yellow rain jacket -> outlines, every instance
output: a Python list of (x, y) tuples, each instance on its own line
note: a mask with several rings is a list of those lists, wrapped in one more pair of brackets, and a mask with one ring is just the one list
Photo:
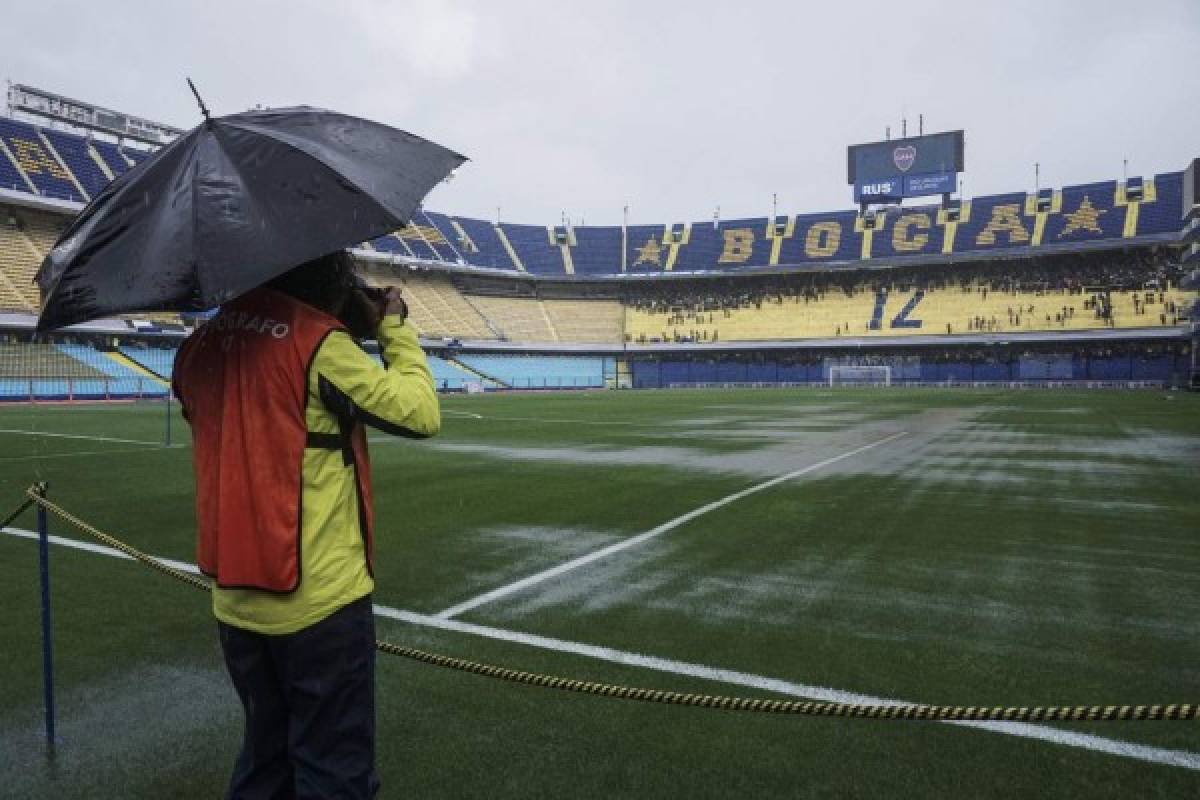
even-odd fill
[[(360, 488), (356, 483), (354, 459), (338, 447), (307, 447), (303, 449), (299, 511), (298, 583), (289, 591), (268, 591), (252, 588), (224, 588), (214, 584), (213, 603), (215, 617), (229, 625), (265, 634), (286, 634), (302, 630), (374, 590), (363, 528), (368, 516), (359, 505)], [(333, 330), (321, 340), (307, 368), (303, 415), (308, 437), (335, 441), (344, 436), (347, 418), (399, 435), (422, 437), (436, 434), (440, 428), (440, 414), (434, 383), (413, 328), (396, 315), (382, 319), (377, 335), (386, 368), (366, 352), (344, 330)], [(189, 407), (189, 386), (206, 378), (199, 369), (189, 375), (186, 343), (176, 365), (176, 390), (195, 433), (199, 421), (191, 417), (205, 412)], [(272, 331), (261, 322), (257, 323), (269, 336)]]

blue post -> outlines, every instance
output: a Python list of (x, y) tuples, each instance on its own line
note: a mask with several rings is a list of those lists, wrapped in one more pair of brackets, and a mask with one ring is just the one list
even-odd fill
[(48, 752), (53, 755), (55, 747), (55, 717), (54, 698), (52, 628), (49, 577), (49, 535), (46, 509), (38, 505), (39, 559), (41, 590), (41, 602), (45, 727)]

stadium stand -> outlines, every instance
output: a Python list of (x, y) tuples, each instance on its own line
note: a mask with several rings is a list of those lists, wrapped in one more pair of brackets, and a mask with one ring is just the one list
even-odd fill
[(448, 223), (448, 218), (442, 216), (443, 224), (439, 225), (434, 222), (433, 215), (419, 208), (414, 214), (412, 226), (434, 252), (437, 259), (449, 263), (467, 263), (462, 254), (460, 236), (452, 227), (448, 232), (443, 230), (444, 224)]
[(130, 162), (123, 156), (115, 144), (101, 139), (96, 139), (91, 142), (92, 147), (115, 177), (125, 173), (131, 168)]
[(483, 380), (480, 375), (462, 368), (462, 366), (451, 361), (434, 355), (429, 355), (428, 361), (437, 389), (456, 391), (465, 389), (465, 384), (471, 383), (482, 384), (488, 388), (494, 388), (498, 385), (493, 381)]
[[(474, 342), (561, 349), (665, 343), (675, 345), (942, 336), (961, 337), (960, 352), (941, 361), (928, 354), (889, 363), (898, 380), (1133, 380), (1178, 372), (1176, 356), (1131, 351), (1113, 355), (1042, 353), (960, 358), (981, 335), (1102, 333), (1117, 341), (1127, 332), (1182, 340), (1198, 295), (1182, 288), (1183, 174), (1178, 172), (954, 201), (950, 206), (912, 205), (865, 214), (847, 210), (796, 215), (622, 227), (502, 224), (419, 209), (405, 228), (363, 245), (371, 282), (403, 283), (413, 325), (434, 347)], [(150, 155), (146, 150), (0, 117), (0, 190), (82, 202)], [(28, 314), (40, 307), (32, 276), (69, 219), (10, 199), (0, 210), (0, 309)], [(731, 360), (705, 356), (656, 357), (654, 384), (701, 381), (827, 380), (829, 362)], [(185, 331), (177, 314), (128, 315), (131, 342), (122, 337), (119, 357), (81, 345), (75, 360), (99, 358), (107, 390), (120, 381), (146, 382), (146, 372), (169, 376), (169, 351), (144, 346), (151, 335)], [(595, 386), (595, 368), (506, 355), (510, 361), (484, 362), (501, 384), (528, 385), (568, 377)], [(448, 390), (481, 380), (483, 369), (450, 356), (433, 365)], [(610, 281), (623, 271), (640, 279)], [(644, 380), (651, 367), (634, 361)]]
[(546, 313), (550, 325), (557, 336), (557, 341), (585, 343), (611, 343), (623, 341), (624, 309), (619, 301), (598, 299), (592, 300), (542, 299), (541, 303)]
[(94, 197), (110, 182), (110, 178), (103, 170), (91, 152), (87, 139), (78, 135), (46, 128), (42, 130), (44, 136), (59, 155), (65, 165), (73, 174), (89, 197)]
[[(466, 261), (471, 264), (492, 269), (519, 271), (523, 269), (514, 262), (496, 227), (487, 221), (456, 217), (446, 218), (455, 231), (462, 243), (459, 249)], [(436, 221), (441, 215), (431, 213), (430, 216)]]
[[(1181, 225), (1180, 204), (1182, 172), (1120, 181), (1105, 181), (1048, 191), (1046, 209), (1039, 210), (1039, 195), (1016, 193), (980, 197), (961, 203), (956, 216), (937, 206), (909, 206), (868, 219), (850, 210), (778, 217), (773, 225), (766, 217), (698, 223), (628, 226), (624, 232), (625, 272), (738, 271), (758, 267), (831, 264), (877, 259), (901, 259), (998, 250), (1026, 252), (1041, 247), (1124, 240), (1163, 241), (1178, 234)], [(622, 228), (541, 226), (505, 223), (497, 227), (483, 221), (457, 217), (452, 220), (473, 241), (453, 256), (475, 266), (521, 270), (540, 275), (601, 275), (621, 272)], [(444, 233), (450, 217), (438, 223), (431, 212), (426, 215), (451, 242), (463, 237)], [(375, 245), (385, 252), (401, 252), (386, 240)], [(419, 248), (418, 257), (429, 258), (429, 250)]]
[(66, 226), (67, 220), (59, 215), (26, 209), (10, 212), (18, 221), (23, 232), (36, 249), (40, 256), (44, 257), (54, 245)]
[(38, 292), (32, 281), (42, 259), (27, 236), (17, 227), (9, 224), (6, 220), (0, 219), (0, 308), (28, 312), (36, 310), (39, 305)]
[(22, 192), (30, 192), (30, 186), (25, 177), (18, 169), (15, 162), (10, 156), (7, 147), (0, 138), (0, 189)]
[(399, 240), (407, 251), (415, 258), (428, 261), (442, 261), (441, 255), (430, 241), (422, 227), (411, 224), (391, 234), (394, 238)]
[(445, 215), (418, 209), (415, 217), (442, 242), (442, 250), (449, 249), (455, 263), (467, 263), (465, 255), (473, 251), (474, 244), (454, 227), (454, 221)]
[(401, 284), (403, 288), (412, 323), (421, 335), (431, 338), (448, 338), (474, 340), (492, 340), (503, 338), (512, 341), (550, 342), (614, 343), (622, 341), (623, 311), (620, 301), (609, 299), (539, 299), (527, 296), (494, 296), (489, 294), (464, 292), (446, 274), (400, 270), (368, 265), (368, 281), (375, 285)]
[(0, 290), (6, 307), (27, 310), (36, 309), (39, 305), (39, 294), (32, 282), (37, 269), (60, 234), (65, 221), (58, 215), (7, 206), (0, 208), (0, 270), (12, 291)]
[(1092, 345), (1069, 347), (1062, 343), (1047, 343), (1039, 350), (991, 345), (983, 347), (927, 348), (918, 355), (911, 352), (826, 355), (807, 350), (776, 354), (757, 352), (718, 356), (695, 354), (657, 358), (642, 355), (631, 362), (632, 384), (636, 389), (721, 384), (828, 384), (831, 366), (888, 366), (892, 371), (892, 384), (1003, 383), (1034, 384), (1052, 382), (1126, 383), (1133, 381), (1147, 381), (1186, 385), (1190, 364), (1190, 347), (1183, 341), (1157, 343), (1117, 342), (1098, 347)]
[(411, 248), (405, 243), (403, 239), (394, 234), (390, 234), (378, 238), (364, 244), (365, 247), (379, 252), (412, 258), (415, 257)]
[(41, 135), (38, 128), (16, 119), (0, 116), (0, 139), (5, 144), (6, 155), (10, 156), (15, 166), (27, 177), (39, 194), (43, 196), (80, 202), (85, 200), (71, 174)]
[[(562, 275), (566, 273), (561, 248), (554, 243), (554, 230), (544, 226), (503, 223), (498, 227), (504, 234), (525, 270), (533, 274), (550, 275)], [(608, 271), (615, 271), (612, 264)]]
[(135, 362), (159, 377), (168, 380), (172, 378), (174, 361), (178, 348), (164, 348), (148, 346), (122, 346), (119, 351)]
[(483, 355), (476, 354), (462, 354), (457, 360), (482, 374), (495, 379), (512, 388), (524, 389), (555, 388), (599, 388), (604, 386), (605, 359), (597, 357)]
[(138, 331), (158, 331), (167, 330), (182, 333), (186, 331), (181, 314), (170, 312), (139, 312), (122, 316)]
[[(601, 275), (627, 272), (738, 271), (759, 267), (835, 264), (872, 259), (905, 259), (966, 253), (1137, 240), (1142, 243), (1176, 238), (1181, 228), (1182, 171), (1092, 183), (1033, 193), (1011, 193), (964, 200), (954, 215), (937, 206), (909, 206), (868, 219), (853, 210), (776, 217), (660, 225), (562, 227), (489, 222), (419, 210), (406, 228), (369, 243), (370, 249), (396, 256), (544, 275)], [(148, 151), (43, 128), (12, 118), (0, 116), (0, 187), (71, 200), (84, 201), (80, 186), (93, 196), (106, 177), (100, 161), (114, 177), (148, 158)]]
[(371, 249), (381, 252), (426, 261), (456, 263), (461, 259), (459, 247), (454, 243), (460, 236), (448, 222), (448, 218), (441, 216), (445, 228), (434, 223), (430, 215), (418, 209), (411, 224), (390, 234), (364, 244)]
[(443, 274), (409, 271), (389, 272), (375, 267), (367, 269), (367, 280), (374, 285), (380, 286), (398, 283), (402, 286), (410, 320), (420, 335), (431, 338), (496, 339), (497, 335), (489, 326), (488, 322), (480, 313), (456, 288), (450, 278)]
[[(467, 384), (472, 384), (480, 385), (487, 389), (493, 389), (501, 386), (495, 381), (489, 380), (459, 364), (455, 360), (427, 353), (427, 360), (436, 388), (442, 391), (463, 391)], [(382, 366), (383, 361), (379, 353), (374, 353), (375, 356)]]
[(165, 386), (159, 381), (149, 380), (135, 372), (121, 366), (99, 351), (83, 344), (11, 343), (0, 344), (0, 400), (61, 399), (95, 399), (165, 395)]
[(8, 378), (104, 378), (109, 374), (96, 368), (84, 360), (77, 359), (67, 351), (56, 345), (45, 343), (2, 343), (0, 347), (0, 376)]
[(110, 394), (127, 395), (163, 395), (166, 391), (166, 384), (162, 381), (149, 378), (142, 373), (124, 364), (118, 359), (87, 345), (62, 343), (54, 345), (62, 352), (77, 361), (107, 377), (110, 383), (109, 390)]
[(626, 339), (635, 342), (696, 342), (804, 339), (846, 336), (902, 336), (928, 334), (967, 334), (1161, 327), (1180, 325), (1198, 294), (1179, 289), (1180, 270), (1161, 254), (1143, 255), (1046, 257), (1021, 264), (908, 268), (899, 268), (882, 273), (851, 271), (719, 283), (711, 281), (642, 288), (626, 297)]
[(0, 206), (0, 308), (28, 312), (37, 310), (40, 305), (40, 294), (33, 282), (37, 270), (45, 256), (59, 236), (64, 220), (59, 216), (43, 212), (8, 206)]
[(503, 339), (514, 342), (556, 342), (560, 339), (553, 327), (544, 307), (536, 298), (526, 297), (472, 295), (469, 300), (500, 334)]
[(626, 227), (626, 273), (651, 273), (663, 271), (668, 253), (665, 231), (663, 225), (632, 225)]
[(621, 229), (617, 227), (574, 227), (571, 231), (575, 244), (569, 248), (574, 273), (582, 275), (613, 273), (615, 265), (619, 265), (621, 261)]
[(120, 152), (135, 166), (139, 165), (149, 157), (151, 153), (137, 148), (129, 147), (123, 147)]

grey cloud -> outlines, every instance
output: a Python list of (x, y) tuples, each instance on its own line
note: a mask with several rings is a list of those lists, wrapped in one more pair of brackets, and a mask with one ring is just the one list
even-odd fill
[(929, 129), (965, 128), (967, 135), (966, 191), (972, 195), (1032, 188), (1034, 160), (1042, 164), (1043, 184), (1058, 185), (1117, 177), (1126, 157), (1134, 175), (1176, 170), (1200, 152), (1200, 107), (1190, 81), (1200, 29), (1200, 4), (1193, 2), (889, 2), (568, 2), (424, 0), (274, 3), (224, 0), (79, 4), (41, 0), (5, 10), (9, 30), (55, 32), (9, 39), (4, 66), (6, 77), (181, 126), (193, 124), (198, 116), (182, 77), (193, 75), (217, 111), (303, 102), (370, 116), (436, 139), (473, 157), (455, 181), (434, 191), (430, 207), (489, 218), (500, 204), (505, 220), (552, 224), (562, 211), (591, 224), (617, 224), (627, 202), (636, 222), (707, 220), (718, 203), (724, 217), (766, 215), (775, 191), (783, 214), (849, 207), (845, 174), (845, 145), (882, 137), (884, 126), (924, 112)]

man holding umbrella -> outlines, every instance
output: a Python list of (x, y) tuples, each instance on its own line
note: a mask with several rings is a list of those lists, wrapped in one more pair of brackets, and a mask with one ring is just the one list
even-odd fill
[[(38, 279), (45, 301), (38, 328), (44, 330), (128, 310), (198, 310), (220, 305), (219, 313), (187, 339), (177, 356), (173, 383), (193, 432), (199, 568), (214, 579), (213, 604), (227, 667), (246, 711), (245, 738), (229, 787), (230, 798), (369, 798), (379, 790), (374, 763), (373, 507), (364, 423), (400, 436), (429, 437), (441, 427), (434, 384), (398, 289), (381, 292), (363, 287), (345, 247), (404, 226), (422, 197), (465, 158), (418, 137), (362, 119), (301, 107), (210, 118), (113, 182), (75, 219), (40, 268)], [(377, 338), (384, 366), (361, 349), (356, 339)]]
[[(440, 419), (434, 384), (397, 289), (377, 298), (355, 287), (353, 258), (342, 252), (306, 263), (229, 304), (185, 342), (176, 360), (173, 383), (193, 432), (200, 569), (215, 579), (213, 598), (226, 664), (246, 711), (245, 741), (230, 786), (230, 797), (293, 797), (348, 797), (371, 797), (375, 791), (373, 678), (375, 643), (371, 603), (373, 522), (370, 473), (363, 422), (399, 435), (422, 437), (437, 433)], [(386, 369), (357, 346), (346, 323), (378, 337)]]

